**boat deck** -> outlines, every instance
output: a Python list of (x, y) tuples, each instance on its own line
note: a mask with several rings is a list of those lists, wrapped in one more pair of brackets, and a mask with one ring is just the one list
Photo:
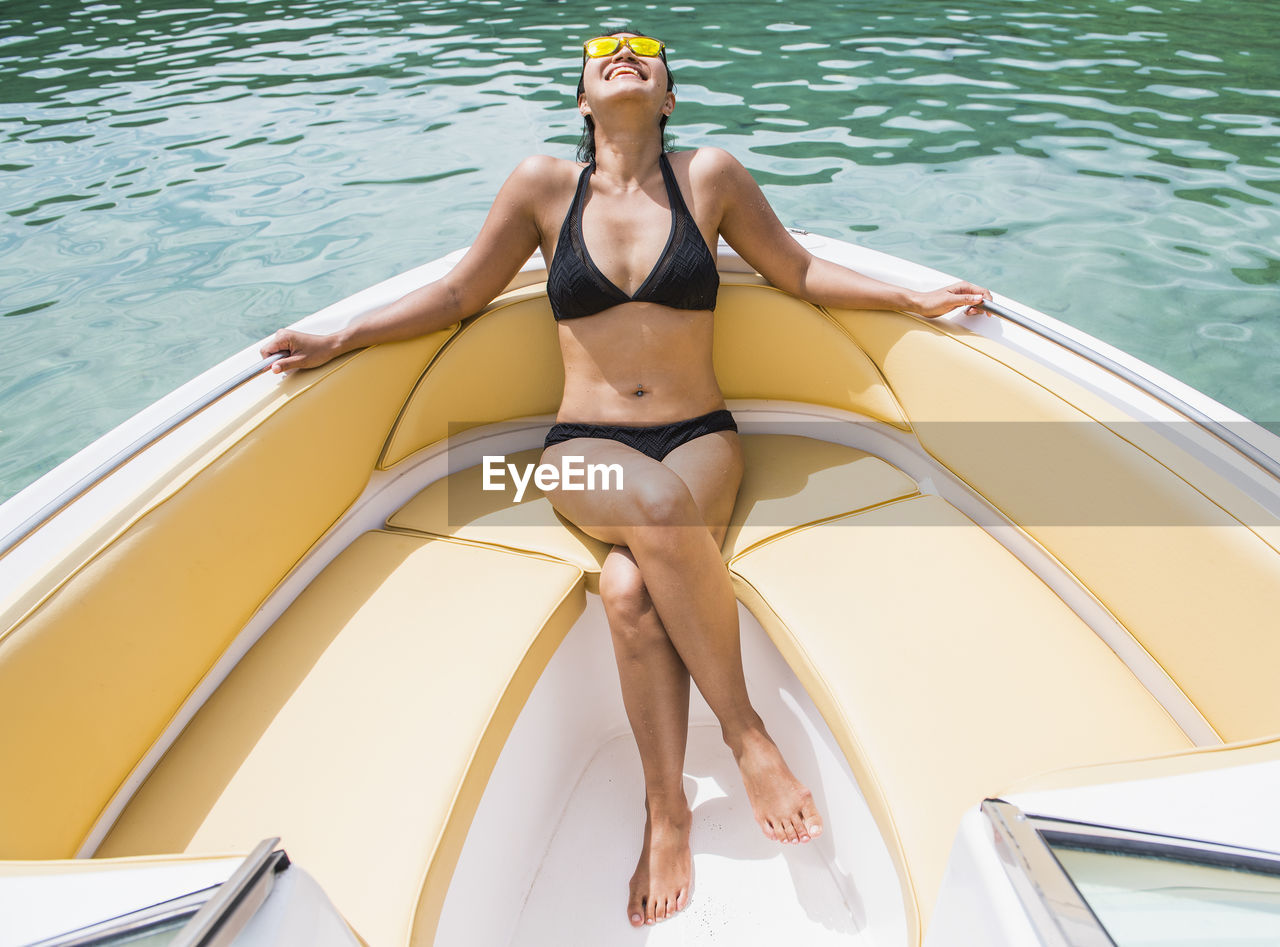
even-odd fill
[[(439, 943), (452, 943), (449, 899), (475, 907), (476, 892), (502, 890), (509, 939), (475, 940), (476, 923), (463, 926), (468, 943), (562, 943), (568, 904), (577, 924), (625, 925), (623, 898), (639, 833), (636, 766), (619, 768), (628, 743), (598, 599), (587, 591), (605, 548), (560, 522), (543, 496), (532, 491), (519, 505), (476, 490), (479, 467), (437, 481), (338, 556), (247, 655), (178, 740), (119, 819), (98, 854), (233, 850), (278, 833), (371, 944), (427, 942), (441, 923)], [(831, 764), (792, 760), (829, 814), (829, 841), (802, 850), (777, 849), (758, 835), (723, 752), (699, 730), (688, 773), (703, 793), (695, 844), (699, 904), (668, 937), (698, 937), (728, 920), (761, 931), (793, 922), (784, 912), (803, 910), (819, 936), (877, 929), (893, 922), (857, 905), (869, 884), (900, 883), (907, 929), (925, 924), (962, 812), (1014, 780), (1047, 770), (1188, 748), (1190, 740), (1110, 649), (1028, 569), (962, 513), (877, 457), (842, 445), (782, 435), (746, 436), (749, 472), (724, 551), (740, 597), (764, 632), (748, 675), (758, 688), (769, 664), (800, 676), (756, 695), (771, 726), (795, 701), (812, 699), (817, 711), (795, 715), (827, 730), (815, 737), (780, 722), (774, 734), (784, 746), (827, 744)], [(552, 652), (568, 648), (569, 628), (607, 648), (590, 659), (565, 657), (564, 683), (541, 702), (530, 697), (538, 680), (554, 680)], [(501, 748), (535, 745), (551, 740), (546, 763), (495, 769)], [(838, 852), (876, 845), (880, 866), (840, 865)], [(762, 892), (795, 890), (798, 876), (828, 879), (772, 908)], [(480, 797), (506, 798), (503, 827), (494, 824)], [(489, 845), (492, 858), (468, 870), (464, 847)], [(544, 736), (514, 730), (521, 706), (542, 731)], [(531, 822), (533, 841), (511, 844), (512, 833)], [(509, 878), (498, 884), (492, 862), (505, 854)], [(575, 714), (591, 717), (590, 725), (564, 725)]]
[[(542, 287), (515, 287), (474, 320), (417, 340), (366, 349), (220, 404), (218, 416), (164, 440), (103, 486), (128, 494), (57, 518), (47, 563), (24, 541), (29, 574), (7, 600), (0, 650), (0, 716), (30, 723), (0, 732), (0, 750), (22, 776), (0, 784), (0, 847), (8, 858), (244, 851), (277, 834), (370, 944), (510, 944), (521, 924), (553, 924), (543, 898), (580, 912), (579, 891), (610, 886), (599, 852), (617, 853), (623, 892), (638, 833), (621, 822), (557, 876), (543, 862), (581, 822), (573, 794), (593, 760), (627, 734), (597, 583), (604, 547), (563, 523), (535, 489), (520, 503), (480, 489), (480, 454), (535, 451), (562, 394), (556, 336)], [(914, 947), (924, 940), (958, 822), (981, 800), (1039, 773), (1272, 735), (1280, 724), (1273, 669), (1280, 660), (1280, 521), (1245, 476), (1239, 482), (1149, 425), (1080, 379), (989, 334), (891, 312), (815, 309), (749, 277), (722, 287), (715, 328), (716, 375), (744, 434), (748, 468), (723, 551), (739, 600), (752, 698), (828, 818), (828, 832), (799, 859), (820, 856), (859, 937)], [(764, 872), (738, 903), (706, 904), (668, 928), (696, 942), (695, 917), (746, 916), (778, 884), (767, 859), (728, 864), (697, 849), (700, 899), (749, 866)], [(598, 907), (630, 937), (616, 892)], [(732, 845), (756, 852), (755, 826), (744, 819)], [(691, 777), (722, 765), (714, 756), (690, 756)]]
[(687, 910), (643, 932), (627, 932), (624, 920), (628, 880), (635, 867), (638, 843), (643, 827), (643, 789), (635, 747), (629, 735), (619, 736), (601, 746), (574, 787), (516, 924), (512, 944), (609, 944), (631, 942), (655, 945), (731, 944), (749, 947), (794, 943), (810, 946), (875, 944), (866, 931), (862, 907), (850, 905), (831, 871), (829, 851), (817, 845), (781, 846), (765, 838), (756, 828), (738, 773), (714, 725), (692, 727), (686, 762), (686, 793), (693, 811), (694, 891)]

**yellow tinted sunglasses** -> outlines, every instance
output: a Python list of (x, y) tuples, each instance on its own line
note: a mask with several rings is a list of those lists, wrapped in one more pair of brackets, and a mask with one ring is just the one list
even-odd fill
[(635, 54), (642, 57), (655, 57), (661, 55), (665, 47), (664, 43), (654, 38), (645, 36), (629, 36), (625, 37), (601, 36), (586, 41), (583, 46), (585, 57), (596, 58), (612, 55), (624, 44)]

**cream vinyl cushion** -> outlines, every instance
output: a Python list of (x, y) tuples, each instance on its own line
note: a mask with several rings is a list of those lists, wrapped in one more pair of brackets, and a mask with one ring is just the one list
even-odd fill
[(726, 399), (772, 399), (827, 406), (860, 414), (904, 429), (908, 426), (903, 413), (874, 363), (849, 336), (842, 326), (823, 311), (772, 287), (753, 285), (722, 285), (718, 298), (714, 336), (714, 370)]
[(1186, 775), (1243, 767), (1252, 767), (1280, 762), (1280, 737), (1208, 747), (1200, 747), (1190, 751), (1121, 762), (1100, 764), (1037, 775), (1018, 782), (1006, 788), (1008, 794), (1034, 793), (1101, 785), (1171, 779)]
[(1103, 602), (1168, 673), (1225, 741), (1238, 741), (1280, 733), (1280, 689), (1274, 685), (1280, 661), (1280, 556), (1264, 538), (1125, 438), (1126, 425), (1104, 426), (1054, 393), (1051, 372), (1033, 380), (964, 342), (963, 329), (926, 323), (899, 313), (840, 313), (842, 321), (881, 366), (924, 448), (1036, 538)]
[(288, 378), (269, 391), (262, 409), (229, 439), (194, 457), (162, 495), (0, 636), (0, 719), (23, 724), (0, 726), (0, 759), (9, 777), (0, 781), (0, 858), (73, 857), (105, 805), (267, 595), (361, 492), (396, 413), (425, 361), (449, 333), (443, 332), (409, 342), (360, 351), (313, 372)]
[(516, 290), (500, 297), (482, 314), (466, 321), (429, 365), (402, 410), (378, 466), (388, 469), (418, 450), (474, 427), (519, 417), (555, 414), (563, 391), (563, 372), (555, 326), (542, 286)]
[[(745, 472), (723, 546), (726, 559), (756, 543), (794, 527), (869, 507), (917, 493), (914, 481), (885, 462), (856, 449), (806, 437), (786, 435), (744, 435)], [(540, 552), (573, 563), (595, 579), (611, 546), (586, 535), (557, 514), (544, 494), (531, 481), (518, 504), (508, 475), (502, 482), (503, 490), (485, 490), (483, 466), (478, 464), (431, 484), (387, 520), (389, 528), (492, 544), (511, 549)], [(503, 460), (520, 468), (539, 460), (541, 450), (536, 448), (506, 455)]]
[(746, 469), (723, 545), (726, 560), (748, 549), (752, 545), (796, 527), (875, 506), (917, 493), (915, 481), (877, 457), (847, 446), (795, 435), (746, 435), (742, 437)]
[(914, 497), (792, 532), (753, 548), (729, 562), (739, 597), (759, 620), (812, 696), (846, 755), (897, 862), (907, 904), (919, 932), (927, 923), (955, 832), (963, 813), (1015, 780), (1046, 770), (1188, 748), (1191, 742), (1103, 642), (1039, 580), (987, 534), (938, 497)]
[[(420, 449), (476, 426), (523, 417), (555, 414), (564, 386), (556, 324), (541, 285), (509, 292), (485, 312), (465, 323), (425, 372), (401, 414), (379, 465), (388, 469)], [(726, 399), (774, 399), (828, 406), (857, 413), (906, 429), (906, 419), (877, 368), (836, 320), (814, 307), (769, 286), (724, 284), (721, 288), (715, 316), (713, 360), (716, 375)]]
[(430, 943), (452, 871), (485, 784), (512, 724), (544, 666), (585, 605), (581, 570), (549, 559), (440, 540), (373, 531), (359, 538), (322, 573), (263, 637), (197, 715), (130, 804), (99, 851), (100, 856), (248, 850), (262, 838), (279, 835), (288, 853), (314, 876), (360, 935), (371, 945)]
[[(544, 553), (574, 564), (585, 572), (597, 574), (611, 546), (585, 534), (557, 514), (545, 494), (530, 480), (518, 504), (510, 476), (503, 478), (503, 490), (485, 490), (483, 465), (477, 465), (457, 472), (429, 485), (387, 520), (389, 528), (437, 536), (487, 543), (511, 549)], [(542, 450), (535, 448), (502, 456), (503, 460), (523, 470), (525, 465), (538, 463)]]

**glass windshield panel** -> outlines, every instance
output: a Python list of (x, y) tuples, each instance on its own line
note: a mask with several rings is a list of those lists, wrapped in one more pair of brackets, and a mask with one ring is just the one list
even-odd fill
[(1167, 947), (1242, 947), (1280, 944), (1280, 875), (1240, 868), (1221, 867), (1178, 858), (1093, 850), (1052, 842), (1051, 849), (1118, 947)]
[(135, 947), (163, 947), (175, 941), (182, 930), (217, 890), (217, 885), (181, 897), (163, 902), (95, 924), (78, 928), (38, 942), (41, 947), (58, 947), (63, 944), (92, 944), (96, 947), (121, 947), (126, 944)]
[(145, 930), (105, 937), (101, 940), (95, 942), (95, 947), (158, 947), (165, 947), (173, 942), (194, 914), (194, 911), (189, 914), (149, 927)]

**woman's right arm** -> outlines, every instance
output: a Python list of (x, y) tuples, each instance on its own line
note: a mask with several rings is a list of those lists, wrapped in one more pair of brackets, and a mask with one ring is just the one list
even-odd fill
[(271, 370), (278, 373), (319, 366), (343, 353), (378, 343), (406, 340), (445, 328), (476, 312), (500, 294), (541, 242), (537, 211), (555, 197), (558, 160), (547, 156), (534, 156), (523, 161), (508, 178), (500, 190), (473, 245), (455, 267), (443, 277), (361, 317), (349, 326), (330, 335), (314, 335), (290, 329), (278, 330), (260, 350), (263, 357), (286, 351), (288, 355), (274, 364)]

